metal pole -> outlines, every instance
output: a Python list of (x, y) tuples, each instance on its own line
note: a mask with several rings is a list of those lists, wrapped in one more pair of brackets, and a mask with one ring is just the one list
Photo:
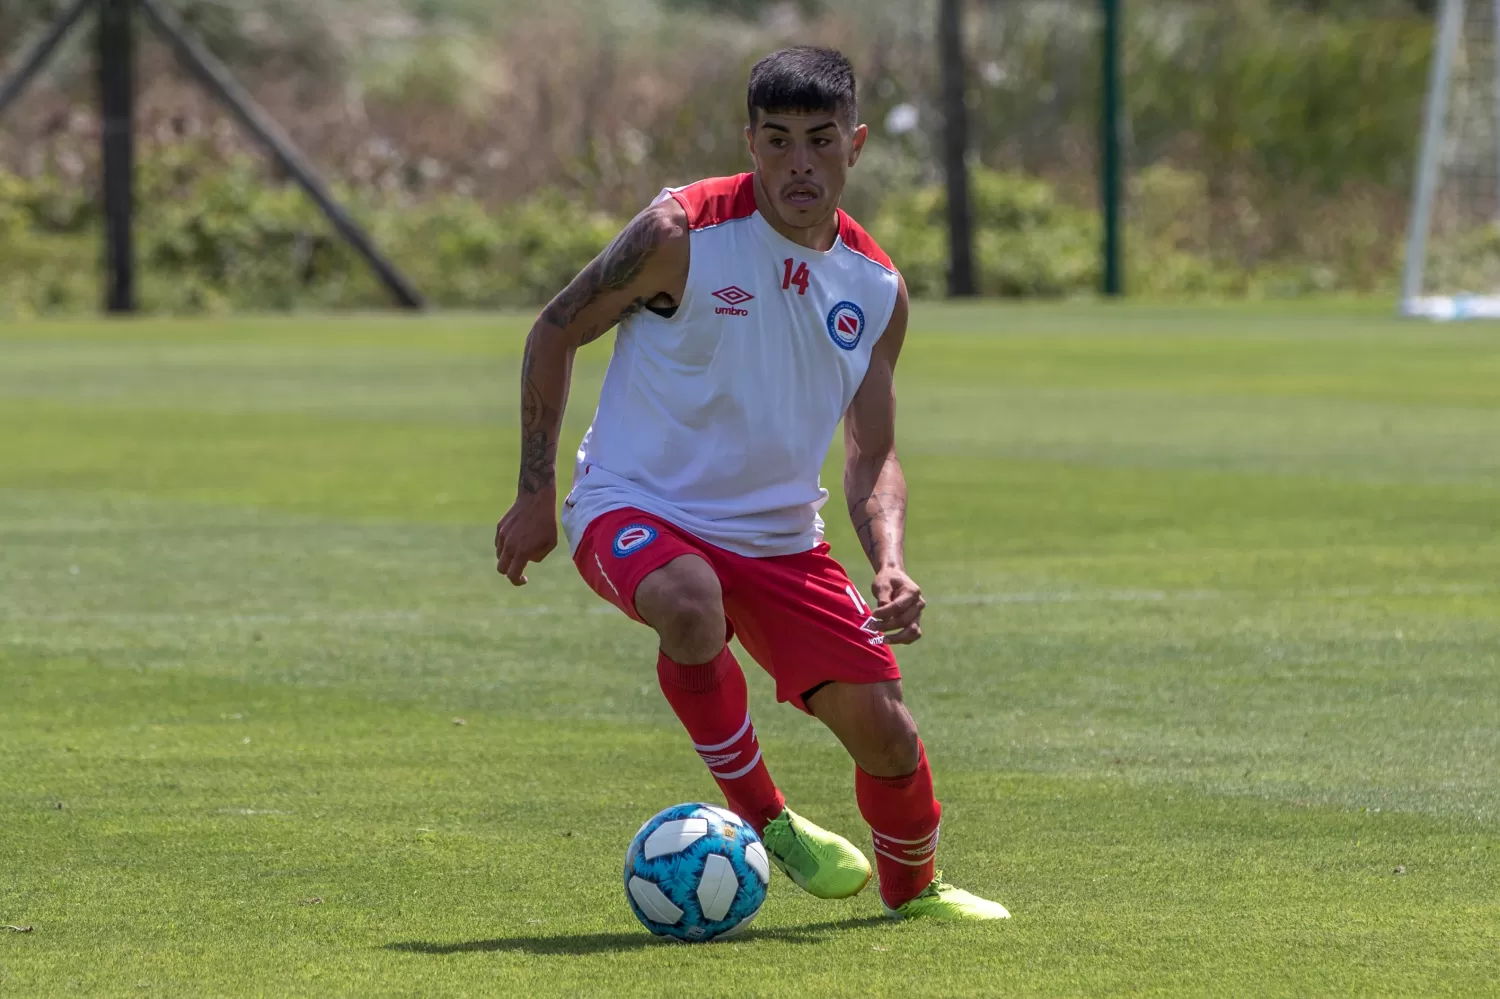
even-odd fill
[(23, 59), (19, 67), (12, 76), (0, 84), (0, 116), (4, 113), (11, 103), (20, 96), (36, 74), (40, 71), (86, 9), (94, 4), (97, 0), (76, 0)]
[(1445, 0), (1440, 15), (1437, 38), (1430, 72), (1425, 112), (1424, 131), (1409, 223), (1402, 287), (1403, 312), (1421, 293), (1424, 279), (1426, 247), (1442, 154), (1442, 146), (1447, 114), (1449, 86), (1453, 59), (1460, 41), (1464, 10), (1464, 0)]
[(955, 297), (976, 295), (974, 271), (973, 239), (967, 164), (968, 140), (966, 97), (966, 67), (963, 49), (961, 0), (942, 0), (940, 7), (939, 40), (944, 126), (943, 152), (947, 181), (950, 265), (948, 276), (949, 295)]
[(1103, 229), (1102, 291), (1107, 297), (1124, 295), (1122, 263), (1123, 253), (1121, 223), (1123, 200), (1121, 142), (1120, 17), (1122, 0), (1103, 0), (1102, 66), (1101, 151), (1100, 174)]
[(112, 313), (129, 313), (135, 310), (134, 281), (134, 255), (132, 234), (134, 145), (133, 112), (133, 0), (99, 0), (98, 47), (98, 71), (102, 124), (102, 160), (105, 232), (105, 309)]
[(1495, 154), (1495, 202), (1491, 215), (1492, 221), (1500, 222), (1500, 0), (1492, 0), (1491, 5), (1488, 43), (1492, 62), (1489, 99), (1492, 105), (1491, 124), (1495, 131), (1492, 137), (1492, 147)]
[(210, 52), (189, 35), (174, 14), (154, 0), (135, 0), (173, 49), (179, 60), (196, 74), (209, 91), (235, 114), (243, 126), (262, 143), (319, 207), (335, 228), (352, 247), (363, 256), (400, 304), (409, 309), (422, 309), (425, 303), (416, 288), (376, 247), (360, 225), (334, 199), (309, 162), (280, 127), (233, 78), (228, 69)]

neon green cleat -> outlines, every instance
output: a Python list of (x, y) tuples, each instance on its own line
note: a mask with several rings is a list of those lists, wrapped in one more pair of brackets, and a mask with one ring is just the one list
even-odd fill
[(1011, 914), (1003, 905), (981, 898), (942, 881), (940, 871), (937, 876), (920, 894), (895, 909), (883, 905), (885, 915), (891, 919), (926, 918), (954, 921), (979, 921), (1009, 919)]
[(766, 826), (760, 836), (770, 858), (796, 885), (818, 898), (833, 899), (850, 897), (861, 891), (872, 878), (871, 866), (863, 853), (847, 840), (806, 820), (788, 808)]

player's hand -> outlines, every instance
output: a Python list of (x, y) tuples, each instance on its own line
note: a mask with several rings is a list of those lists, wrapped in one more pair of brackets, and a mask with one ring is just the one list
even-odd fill
[(886, 638), (887, 644), (909, 644), (921, 638), (920, 617), (926, 605), (919, 586), (901, 569), (887, 568), (877, 573), (872, 588), (876, 603), (872, 615)]
[(556, 547), (558, 540), (555, 487), (550, 486), (535, 493), (521, 493), (511, 508), (498, 523), (495, 540), (497, 571), (508, 578), (513, 585), (520, 586), (528, 582), (525, 572), (527, 562), (540, 562)]

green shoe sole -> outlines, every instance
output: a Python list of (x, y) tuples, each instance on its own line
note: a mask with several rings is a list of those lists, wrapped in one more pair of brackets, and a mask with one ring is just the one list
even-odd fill
[(1009, 919), (1011, 915), (1005, 906), (979, 897), (942, 881), (940, 872), (933, 882), (918, 896), (893, 909), (882, 903), (885, 915), (889, 918), (899, 920), (919, 918), (949, 921), (989, 921)]

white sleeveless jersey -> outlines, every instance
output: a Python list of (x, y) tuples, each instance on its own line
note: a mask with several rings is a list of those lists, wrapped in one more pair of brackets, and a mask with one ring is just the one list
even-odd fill
[(637, 507), (726, 550), (749, 556), (777, 556), (809, 550), (821, 540), (824, 526), (817, 513), (829, 496), (818, 476), (840, 420), (865, 376), (872, 348), (891, 320), (899, 279), (888, 258), (848, 215), (839, 210), (839, 233), (832, 249), (821, 253), (778, 234), (756, 208), (752, 173), (663, 191), (657, 201), (673, 196), (685, 209), (690, 229), (690, 269), (683, 297), (670, 319), (643, 310), (620, 324), (594, 419), (578, 450), (573, 487), (565, 502), (562, 521), (574, 551), (593, 518), (621, 507)]

